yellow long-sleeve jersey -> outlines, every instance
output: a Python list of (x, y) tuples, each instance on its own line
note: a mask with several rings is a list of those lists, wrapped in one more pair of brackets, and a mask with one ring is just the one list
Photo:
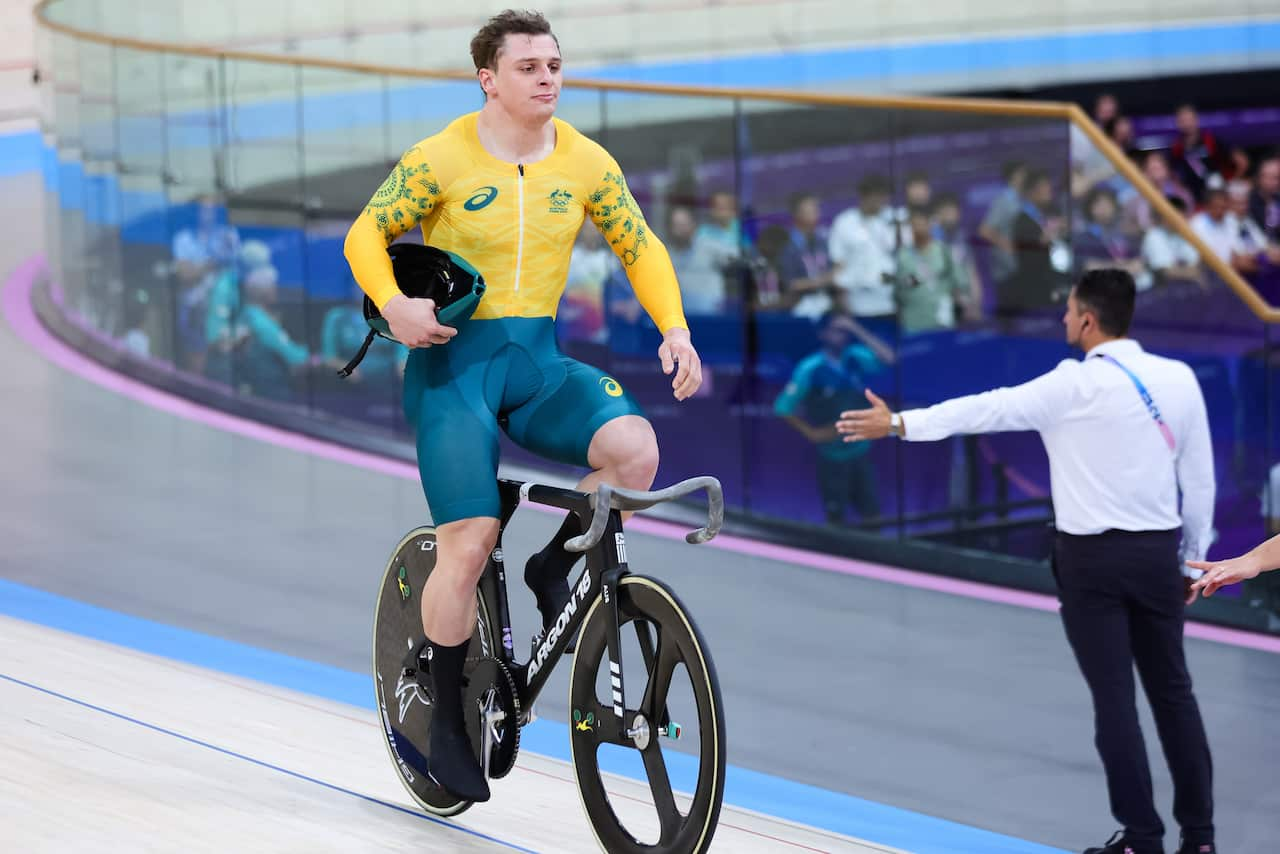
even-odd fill
[(534, 164), (518, 165), (500, 161), (483, 149), (477, 131), (477, 112), (457, 118), (441, 132), (414, 145), (405, 154), (350, 229), (343, 248), (357, 283), (380, 308), (398, 292), (386, 246), (419, 223), (426, 243), (466, 258), (483, 276), (488, 287), (473, 316), (478, 319), (554, 316), (564, 289), (575, 237), (588, 214), (620, 259), (639, 301), (662, 332), (686, 325), (676, 277), (666, 247), (648, 227), (616, 161), (602, 147), (559, 119), (554, 119), (557, 137), (553, 154)]

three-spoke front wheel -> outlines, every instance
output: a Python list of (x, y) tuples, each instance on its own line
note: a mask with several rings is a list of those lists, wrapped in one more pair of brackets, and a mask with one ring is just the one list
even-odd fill
[[(604, 850), (632, 854), (693, 854), (709, 849), (723, 798), (725, 761), (723, 709), (715, 670), (705, 644), (691, 618), (670, 589), (654, 579), (633, 575), (622, 578), (617, 595), (622, 645), (623, 715), (620, 723), (614, 707), (615, 683), (607, 654), (608, 606), (598, 597), (582, 624), (570, 679), (571, 747), (575, 773), (587, 816)], [(647, 786), (637, 786), (624, 779), (628, 776), (647, 780)]]

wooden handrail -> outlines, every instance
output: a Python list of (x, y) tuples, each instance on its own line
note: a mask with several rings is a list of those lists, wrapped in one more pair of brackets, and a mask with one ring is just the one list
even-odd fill
[(1144, 174), (1079, 106), (1070, 105), (1070, 118), (1090, 139), (1120, 173), (1133, 184), (1158, 214), (1198, 251), (1204, 261), (1236, 294), (1257, 318), (1268, 324), (1280, 323), (1280, 311), (1270, 306), (1262, 296), (1228, 264), (1216, 255), (1204, 240), (1188, 225), (1186, 221), (1161, 193), (1148, 183)]
[[(570, 78), (564, 83), (568, 87), (640, 94), (711, 98), (732, 98), (827, 106), (908, 110), (1067, 119), (1068, 103), (990, 99), (911, 96), (870, 96), (821, 94), (782, 89), (711, 87)], [(475, 81), (475, 71), (413, 68), (220, 48), (194, 44), (172, 43), (86, 31), (50, 20), (45, 12), (48, 7), (63, 0), (40, 0), (33, 11), (39, 23), (50, 30), (84, 41), (140, 51), (163, 52), (208, 58), (280, 65), (300, 66), (413, 79), (447, 81)]]
[[(648, 95), (769, 101), (802, 105), (960, 113), (997, 116), (1060, 119), (1075, 124), (1171, 227), (1197, 250), (1207, 266), (1216, 273), (1263, 323), (1280, 324), (1280, 310), (1269, 305), (1256, 289), (1210, 249), (1118, 146), (1075, 103), (916, 96), (821, 94), (793, 90), (697, 86), (610, 81), (574, 78), (566, 80), (565, 87)], [(40, 0), (32, 12), (41, 27), (79, 40), (133, 50), (179, 54), (225, 60), (337, 70), (383, 76), (442, 81), (475, 81), (475, 72), (460, 70), (427, 70), (309, 57), (291, 56), (116, 36), (83, 30), (50, 20), (46, 9), (60, 0)]]

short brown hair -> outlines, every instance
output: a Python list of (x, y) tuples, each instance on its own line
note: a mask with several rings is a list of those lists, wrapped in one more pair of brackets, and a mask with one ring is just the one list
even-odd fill
[(492, 17), (477, 33), (471, 41), (470, 50), (477, 72), (484, 67), (495, 71), (498, 55), (504, 45), (505, 37), (510, 34), (527, 35), (551, 35), (558, 42), (547, 19), (539, 12), (508, 9)]

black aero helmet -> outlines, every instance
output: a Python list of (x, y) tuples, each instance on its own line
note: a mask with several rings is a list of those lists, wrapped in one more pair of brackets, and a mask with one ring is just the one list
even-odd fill
[[(444, 325), (452, 325), (470, 318), (486, 288), (482, 275), (469, 263), (459, 255), (430, 246), (406, 242), (393, 244), (387, 250), (392, 262), (393, 274), (400, 291), (410, 298), (429, 298), (435, 302), (439, 322)], [(348, 377), (365, 355), (374, 337), (379, 336), (395, 341), (387, 322), (374, 302), (366, 294), (363, 299), (363, 314), (371, 330), (356, 356), (338, 373)]]

